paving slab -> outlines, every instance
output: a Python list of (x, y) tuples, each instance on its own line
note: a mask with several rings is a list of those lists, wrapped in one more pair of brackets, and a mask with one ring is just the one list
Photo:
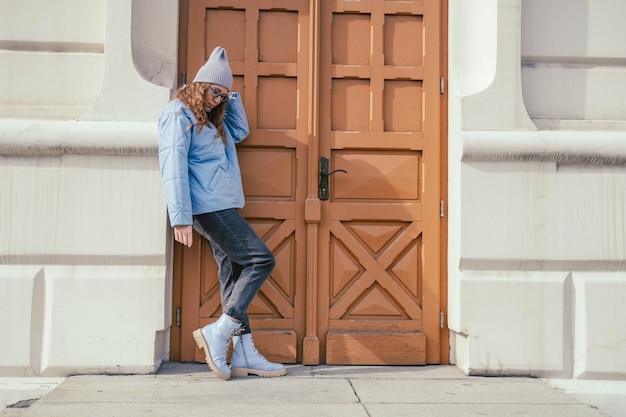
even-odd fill
[(550, 379), (546, 382), (551, 386), (563, 392), (584, 403), (595, 407), (603, 411), (612, 417), (626, 417), (626, 380), (588, 380), (554, 379)]
[(413, 380), (409, 381), (392, 379), (356, 380), (350, 381), (361, 401), (367, 404), (372, 403), (401, 403), (460, 404), (567, 404), (578, 403), (575, 399), (555, 389), (547, 389), (546, 384), (536, 379), (520, 378), (479, 378), (472, 377), (464, 379), (428, 380)]
[(309, 376), (319, 378), (339, 378), (362, 379), (443, 379), (466, 378), (466, 376), (458, 367), (451, 365), (444, 366), (440, 365), (434, 366), (373, 366), (299, 366), (289, 367), (289, 374), (293, 376)]
[(606, 415), (583, 404), (562, 405), (544, 404), (421, 404), (412, 406), (405, 404), (367, 404), (366, 409), (369, 417), (482, 417), (606, 417)]
[(224, 382), (201, 364), (165, 363), (155, 375), (83, 375), (61, 379), (42, 394), (41, 399), (26, 404), (24, 408), (6, 408), (0, 411), (1, 417), (135, 417), (140, 416), (161, 417), (182, 416), (189, 417), (226, 414), (280, 417), (402, 417), (406, 416), (435, 417), (485, 416), (504, 417), (607, 417), (605, 413), (550, 385), (544, 380), (529, 378), (469, 377), (453, 366), (399, 367), (369, 366), (288, 366), (288, 376), (277, 378), (235, 378)]
[(215, 403), (230, 405), (245, 402), (260, 404), (266, 403), (277, 404), (284, 403), (287, 395), (290, 401), (303, 404), (338, 403), (358, 403), (349, 381), (344, 379), (323, 380), (308, 378), (234, 378), (226, 382), (207, 372), (207, 376), (181, 376), (177, 378), (161, 378), (153, 376), (133, 376), (129, 377), (111, 376), (79, 376), (70, 378), (52, 393), (43, 398), (37, 403), (157, 403), (200, 404)]
[(7, 417), (121, 417), (137, 417), (141, 416), (160, 417), (176, 417), (239, 416), (297, 417), (369, 417), (361, 404), (319, 404), (314, 407), (306, 407), (301, 404), (289, 404), (284, 402), (280, 404), (230, 404), (196, 403), (190, 404), (160, 403), (131, 403), (123, 404), (117, 403), (49, 404), (45, 406), (38, 404), (19, 414), (6, 414)]
[(28, 377), (14, 378), (0, 377), (0, 412), (7, 407), (27, 407), (44, 396), (59, 386), (66, 378), (48, 378)]

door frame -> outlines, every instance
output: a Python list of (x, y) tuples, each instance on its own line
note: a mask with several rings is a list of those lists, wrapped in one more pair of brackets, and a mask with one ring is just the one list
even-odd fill
[[(449, 364), (449, 334), (447, 322), (448, 290), (447, 262), (448, 234), (447, 198), (448, 190), (448, 9), (448, 0), (440, 0), (440, 68), (442, 83), (439, 114), (440, 122), (439, 194), (441, 199), (439, 266), (440, 281), (439, 302), (441, 312), (439, 338), (439, 354), (437, 359), (432, 353), (427, 358), (427, 363)], [(309, 166), (317, 166), (319, 155), (319, 111), (315, 109), (319, 102), (319, 74), (317, 69), (319, 65), (320, 23), (320, 0), (310, 0), (309, 49), (309, 84), (308, 97), (309, 101), (308, 116), (309, 134), (311, 138), (308, 160)], [(318, 246), (318, 229), (321, 218), (321, 202), (317, 196), (318, 178), (311, 174), (307, 180), (307, 196), (304, 205), (307, 247), (306, 284), (306, 306), (318, 306), (317, 256)], [(170, 361), (179, 361), (185, 359), (182, 334), (179, 320), (182, 303), (182, 251), (178, 251), (178, 256), (174, 256), (174, 242), (167, 245), (166, 256), (173, 261), (166, 263), (171, 266), (172, 286), (170, 341)], [(317, 330), (318, 317), (314, 314), (318, 308), (305, 308), (305, 333), (302, 344), (302, 363), (306, 365), (316, 365), (320, 363)], [(183, 73), (187, 59), (187, 42), (188, 26), (187, 17), (190, 0), (179, 0), (179, 21), (177, 89), (189, 75)]]
[(448, 96), (448, 87), (449, 83), (448, 74), (448, 21), (449, 0), (440, 0), (441, 13), (440, 30), (440, 41), (441, 45), (440, 58), (441, 83), (440, 118), (440, 189), (441, 203), (440, 214), (441, 218), (440, 231), (440, 307), (442, 314), (440, 321), (440, 330), (439, 335), (440, 341), (439, 364), (449, 364), (450, 356), (448, 321), (448, 222)]

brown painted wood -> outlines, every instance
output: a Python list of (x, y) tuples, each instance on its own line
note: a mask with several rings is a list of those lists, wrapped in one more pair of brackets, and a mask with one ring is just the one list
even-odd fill
[[(181, 332), (181, 327), (176, 323), (178, 311), (182, 311), (182, 278), (183, 269), (182, 246), (175, 244), (173, 238), (170, 239), (174, 246), (167, 246), (167, 253), (172, 253), (172, 269), (171, 274), (172, 278), (172, 295), (171, 312), (172, 322), (170, 330), (170, 361), (178, 361), (182, 360), (181, 346), (184, 338)], [(186, 45), (188, 30), (187, 17), (189, 0), (179, 0), (179, 28), (178, 51), (178, 62), (186, 62), (187, 57), (186, 54), (187, 49)], [(182, 74), (183, 69), (180, 65), (177, 71), (177, 85), (181, 86)]]
[(203, 356), (197, 351), (191, 335), (193, 331), (199, 327), (200, 323), (198, 297), (198, 293), (200, 289), (202, 257), (202, 245), (198, 244), (200, 241), (200, 237), (195, 231), (193, 238), (196, 244), (190, 248), (186, 247), (176, 243), (177, 250), (181, 252), (182, 264), (183, 266), (180, 272), (181, 288), (181, 323), (180, 332), (181, 336), (180, 353), (180, 360), (185, 362), (190, 361), (197, 361)]
[(440, 308), (444, 313), (444, 317), (443, 326), (440, 327), (440, 335), (439, 339), (440, 351), (440, 364), (448, 364), (450, 359), (449, 338), (449, 333), (447, 316), (448, 296), (447, 286), (448, 276), (447, 262), (448, 234), (448, 179), (446, 174), (448, 170), (448, 144), (447, 140), (448, 134), (448, 115), (447, 111), (448, 103), (448, 91), (447, 84), (449, 84), (448, 73), (448, 63), (447, 59), (448, 53), (448, 30), (448, 1), (441, 1), (441, 24), (440, 28), (441, 38), (441, 51), (440, 55), (441, 63), (441, 74), (445, 81), (444, 90), (441, 94), (440, 115), (440, 143), (441, 147), (440, 151), (441, 159), (440, 176), (441, 198), (444, 202), (444, 216), (441, 220), (440, 241)]
[(318, 365), (320, 361), (320, 343), (318, 335), (318, 247), (318, 231), (321, 218), (321, 202), (318, 197), (319, 174), (317, 170), (319, 157), (319, 103), (320, 91), (319, 86), (320, 30), (319, 22), (320, 16), (320, 2), (315, 0), (310, 2), (308, 32), (309, 41), (308, 78), (308, 104), (307, 113), (308, 125), (307, 129), (308, 137), (308, 149), (307, 160), (308, 164), (307, 181), (307, 195), (304, 208), (304, 218), (306, 225), (306, 250), (307, 254), (306, 267), (305, 335), (302, 345), (302, 363), (306, 365)]
[(425, 363), (425, 347), (426, 339), (424, 335), (420, 333), (417, 338), (413, 332), (391, 331), (360, 331), (344, 332), (330, 331), (327, 336), (327, 363), (352, 365), (371, 364), (400, 365), (412, 365)]
[[(216, 45), (227, 48), (234, 76), (233, 90), (241, 92), (251, 128), (250, 138), (237, 147), (247, 201), (243, 214), (276, 255), (277, 267), (249, 309), (257, 346), (270, 359), (285, 363), (418, 364), (443, 362), (442, 331), (439, 327), (439, 312), (445, 300), (444, 244), (439, 208), (443, 185), (442, 104), (438, 86), (441, 72), (442, 11), (440, 1), (346, 1), (262, 0), (254, 3), (241, 0), (187, 0), (186, 65), (189, 82)], [(205, 360), (192, 341), (191, 331), (216, 319), (221, 312), (215, 265), (208, 245), (197, 236), (192, 249), (175, 246), (174, 286), (180, 286), (182, 321), (180, 331), (173, 331), (173, 352), (179, 352), (180, 360)], [(318, 157), (329, 157), (331, 169), (347, 169), (330, 177), (330, 200), (318, 199)]]
[[(301, 360), (305, 318), (306, 228), (303, 216), (307, 173), (307, 96), (298, 92), (308, 90), (308, 68), (297, 64), (308, 62), (307, 37), (298, 35), (300, 30), (307, 30), (308, 1), (189, 1), (189, 21), (187, 74), (195, 74), (216, 45), (227, 49), (234, 78), (233, 91), (240, 91), (247, 112), (251, 133), (245, 142), (237, 147), (247, 204), (242, 213), (276, 256), (277, 266), (250, 307), (251, 322), (259, 348), (269, 359), (289, 363)], [(197, 326), (212, 322), (222, 313), (215, 267), (208, 244), (202, 243), (201, 264)], [(197, 350), (195, 359), (202, 360), (201, 354)], [(183, 316), (187, 318), (186, 304), (183, 308)]]
[(172, 237), (167, 247), (168, 253), (173, 253), (171, 277), (172, 277), (172, 292), (171, 313), (172, 321), (170, 329), (170, 361), (181, 361), (181, 345), (182, 339), (181, 328), (177, 323), (177, 315), (181, 308), (182, 304), (182, 280), (177, 278), (182, 276), (183, 264), (181, 247), (170, 246), (174, 241), (173, 237)]
[[(323, 202), (319, 236), (319, 290), (318, 317), (323, 317), (318, 326), (322, 356), (329, 363), (395, 364), (402, 359), (412, 364), (439, 363), (440, 253), (440, 144), (439, 112), (440, 44), (440, 12), (438, 2), (338, 1), (322, 3), (320, 86), (320, 153), (331, 160), (331, 169), (345, 169), (348, 173), (336, 173), (330, 180), (330, 199)], [(399, 356), (393, 345), (403, 352)]]

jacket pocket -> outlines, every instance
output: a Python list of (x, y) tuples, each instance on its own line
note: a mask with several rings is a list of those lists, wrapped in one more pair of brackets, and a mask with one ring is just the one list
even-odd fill
[(224, 179), (225, 175), (227, 171), (227, 162), (225, 158), (216, 168), (215, 171), (210, 180), (208, 184), (208, 191), (212, 193)]

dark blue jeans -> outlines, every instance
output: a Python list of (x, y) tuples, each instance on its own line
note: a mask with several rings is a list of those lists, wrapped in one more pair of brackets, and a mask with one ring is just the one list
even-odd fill
[(239, 212), (235, 208), (194, 216), (193, 228), (208, 240), (216, 262), (219, 269), (218, 278), (220, 285), (222, 308), (224, 313), (240, 321), (242, 325), (240, 330), (242, 334), (251, 332), (248, 314), (248, 308), (253, 299), (274, 268), (275, 264), (275, 259), (272, 253), (265, 244)]

